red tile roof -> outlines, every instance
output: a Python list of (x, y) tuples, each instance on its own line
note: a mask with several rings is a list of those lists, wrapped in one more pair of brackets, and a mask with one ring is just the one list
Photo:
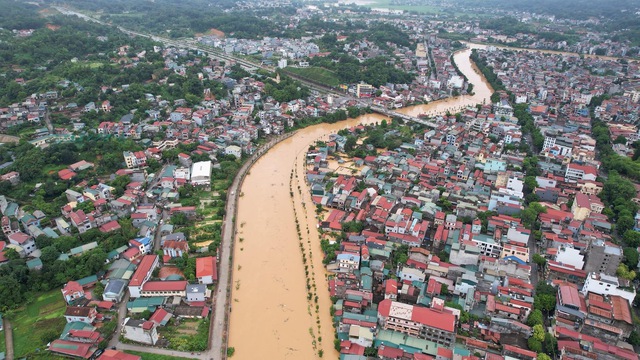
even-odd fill
[(136, 355), (129, 354), (116, 350), (110, 349), (106, 349), (103, 354), (98, 357), (97, 360), (141, 360), (141, 357)]
[(199, 278), (208, 276), (212, 276), (213, 280), (216, 281), (217, 279), (217, 272), (216, 259), (212, 256), (207, 257), (196, 258), (196, 277)]
[(180, 280), (178, 281), (149, 281), (144, 284), (142, 288), (143, 291), (181, 291), (185, 290), (187, 285), (187, 281)]
[[(413, 306), (411, 314), (411, 321), (417, 322), (426, 326), (450, 332), (454, 332), (455, 328), (455, 316), (451, 313), (443, 311), (439, 311), (429, 308)], [(392, 306), (395, 302), (389, 299), (387, 299), (380, 302), (378, 308), (379, 313), (384, 317), (388, 317)]]
[(151, 270), (154, 264), (157, 261), (158, 257), (157, 255), (145, 255), (142, 259), (140, 264), (134, 273), (130, 281), (129, 286), (141, 286), (144, 280), (147, 275)]
[(50, 343), (49, 349), (50, 351), (66, 355), (87, 359), (91, 357), (96, 350), (91, 344), (87, 344), (76, 342), (58, 339), (57, 339)]

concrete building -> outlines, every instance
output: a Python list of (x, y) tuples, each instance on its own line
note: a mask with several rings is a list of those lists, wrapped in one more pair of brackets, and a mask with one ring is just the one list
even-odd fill
[(204, 302), (206, 297), (206, 285), (202, 284), (188, 284), (186, 290), (186, 302)]
[(612, 275), (616, 274), (617, 269), (622, 259), (622, 250), (618, 245), (600, 240), (596, 240), (591, 243), (586, 253), (587, 254), (584, 269), (587, 273), (603, 273), (608, 275)]
[(211, 175), (212, 165), (211, 161), (203, 161), (201, 162), (197, 162), (192, 165), (191, 174), (191, 184), (195, 186), (209, 186), (211, 182)]
[(387, 299), (380, 302), (378, 308), (378, 322), (383, 330), (387, 330), (396, 331), (414, 337), (434, 342), (441, 346), (448, 347), (452, 346), (455, 340), (456, 316), (451, 312), (444, 308), (443, 304), (432, 308), (421, 307), (400, 303)]
[(124, 323), (123, 332), (124, 337), (129, 340), (140, 343), (151, 345), (155, 345), (158, 340), (157, 326), (154, 322), (145, 320), (138, 320), (127, 318)]
[(121, 301), (126, 291), (126, 281), (119, 279), (114, 279), (109, 281), (103, 292), (103, 300), (108, 301), (117, 302)]
[(209, 257), (196, 258), (196, 277), (199, 283), (207, 285), (212, 284), (217, 280), (217, 272), (216, 259), (212, 256), (207, 256)]
[(136, 298), (141, 296), (142, 287), (149, 279), (153, 271), (158, 265), (159, 257), (156, 255), (145, 255), (142, 259), (138, 267), (131, 278), (129, 285), (129, 290), (131, 298)]
[(622, 288), (619, 283), (618, 278), (614, 276), (610, 276), (602, 273), (589, 273), (581, 290), (582, 294), (586, 296), (590, 292), (601, 295), (614, 295), (619, 296), (627, 300), (631, 305), (637, 293), (633, 287), (627, 288)]

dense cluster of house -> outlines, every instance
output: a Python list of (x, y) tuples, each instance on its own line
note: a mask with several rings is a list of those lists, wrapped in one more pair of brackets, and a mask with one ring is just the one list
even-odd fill
[[(68, 281), (61, 290), (65, 301), (68, 305), (65, 314), (67, 324), (61, 336), (50, 344), (49, 350), (55, 353), (82, 358), (95, 358), (98, 344), (104, 340), (96, 328), (97, 324), (106, 321), (118, 321), (105, 316), (102, 312), (111, 310), (121, 302), (128, 290), (130, 300), (126, 305), (128, 315), (123, 321), (121, 334), (125, 339), (138, 343), (161, 346), (159, 333), (172, 317), (181, 318), (207, 318), (210, 308), (206, 302), (211, 294), (207, 286), (215, 283), (217, 276), (216, 259), (212, 256), (196, 258), (196, 277), (198, 282), (191, 284), (184, 280), (179, 270), (172, 266), (162, 266), (159, 255), (144, 255), (135, 259), (130, 259), (126, 253), (117, 258), (109, 258), (110, 265), (106, 273), (99, 278), (95, 275), (75, 281)], [(102, 299), (93, 297), (93, 291), (98, 280), (105, 284)], [(140, 318), (140, 314), (147, 311), (151, 314), (148, 318)], [(135, 245), (142, 242), (131, 240)]]
[[(604, 206), (597, 196), (604, 186), (596, 180), (599, 164), (593, 155), (595, 141), (585, 132), (565, 132), (547, 136), (540, 164), (543, 172), (532, 191), (546, 210), (537, 217), (541, 225), (539, 241), (523, 223), (524, 193), (523, 154), (508, 149), (507, 145), (520, 143), (522, 134), (509, 102), (500, 102), (463, 111), (457, 122), (454, 116), (436, 119), (437, 128), (426, 130), (409, 143), (362, 158), (342, 159), (345, 137), (333, 134), (329, 142), (321, 143), (307, 154), (307, 177), (314, 202), (329, 210), (318, 225), (331, 245), (336, 243), (335, 233), (342, 233), (345, 223), (360, 222), (365, 228), (360, 232), (347, 232), (327, 268), (335, 273), (329, 284), (331, 295), (335, 297), (335, 321), (343, 355), (363, 356), (365, 349), (374, 345), (382, 359), (464, 358), (478, 352), (492, 359), (535, 359), (537, 354), (526, 349), (526, 342), (517, 342), (532, 335), (532, 328), (525, 322), (533, 309), (535, 285), (543, 278), (558, 289), (556, 321), (551, 332), (558, 340), (559, 350), (571, 358), (593, 354), (604, 359), (637, 359), (637, 355), (625, 341), (633, 327), (631, 307), (636, 294), (633, 284), (615, 275), (623, 257), (622, 248), (612, 241), (612, 225), (603, 213)], [(460, 323), (460, 310), (488, 320), (471, 325)], [(402, 244), (410, 247), (405, 261), (396, 263), (394, 253)], [(532, 261), (535, 253), (544, 253), (548, 264), (542, 270)], [(366, 130), (363, 126), (347, 129), (354, 135)], [(474, 326), (480, 333), (468, 338), (459, 334), (473, 332)], [(392, 136), (396, 130), (389, 129), (384, 136)], [(464, 340), (455, 344), (456, 335)]]

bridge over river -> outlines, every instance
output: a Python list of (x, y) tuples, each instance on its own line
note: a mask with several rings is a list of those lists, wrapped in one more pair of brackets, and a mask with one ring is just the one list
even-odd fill
[(425, 125), (431, 128), (438, 128), (438, 123), (432, 120), (422, 119), (422, 118), (409, 115), (397, 112), (383, 107), (377, 106), (371, 106), (370, 108), (376, 113), (391, 117), (396, 117), (400, 118), (405, 121), (415, 122), (420, 124)]

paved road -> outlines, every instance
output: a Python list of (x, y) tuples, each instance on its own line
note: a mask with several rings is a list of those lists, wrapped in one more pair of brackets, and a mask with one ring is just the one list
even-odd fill
[(13, 338), (12, 327), (8, 319), (4, 318), (3, 320), (5, 337), (6, 349), (6, 359), (9, 360), (13, 360), (14, 358)]
[(153, 354), (163, 355), (176, 357), (196, 359), (205, 359), (204, 354), (200, 353), (192, 353), (155, 348), (139, 345), (125, 344), (121, 343), (115, 347), (119, 350), (135, 351)]
[(223, 234), (221, 243), (219, 257), (218, 285), (216, 293), (214, 297), (214, 313), (210, 325), (210, 347), (206, 355), (205, 359), (226, 359), (226, 348), (228, 332), (228, 320), (226, 317), (230, 299), (231, 277), (232, 253), (232, 248), (235, 232), (235, 220), (240, 187), (245, 176), (253, 164), (274, 145), (294, 134), (290, 133), (273, 138), (269, 143), (264, 145), (247, 161), (242, 166), (235, 178), (227, 193), (226, 214), (222, 227)]
[(199, 359), (203, 357), (195, 353), (193, 355), (189, 352), (185, 352), (163, 349), (140, 345), (125, 344), (120, 342), (120, 336), (123, 324), (127, 314), (127, 308), (126, 306), (129, 300), (129, 293), (127, 293), (121, 302), (118, 307), (118, 313), (117, 326), (114, 335), (109, 343), (108, 347), (114, 347), (120, 350), (126, 350), (143, 352), (147, 353), (181, 357), (188, 358), (194, 358)]
[(127, 291), (124, 297), (118, 306), (118, 313), (117, 326), (114, 334), (111, 339), (109, 343), (109, 347), (117, 347), (120, 343), (120, 335), (122, 330), (122, 326), (126, 317), (127, 309), (127, 304), (129, 300), (129, 294)]

